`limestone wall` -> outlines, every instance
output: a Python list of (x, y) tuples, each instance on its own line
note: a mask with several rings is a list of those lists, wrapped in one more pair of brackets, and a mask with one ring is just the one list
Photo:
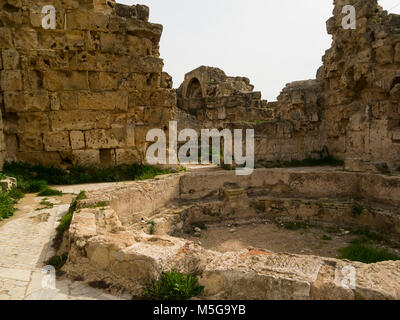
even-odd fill
[(178, 98), (178, 110), (176, 114), (181, 128), (193, 128), (197, 129), (206, 128), (255, 129), (255, 158), (258, 163), (269, 162), (278, 160), (289, 161), (293, 159), (303, 159), (313, 156), (319, 156), (318, 151), (322, 150), (325, 142), (319, 131), (321, 111), (317, 96), (317, 82), (313, 80), (291, 83), (286, 86), (278, 98), (277, 102), (268, 102), (262, 99), (260, 92), (254, 92), (249, 79), (242, 77), (229, 77), (220, 69), (203, 66), (186, 74), (185, 80), (177, 92)]
[[(5, 139), (7, 147), (7, 159), (58, 165), (75, 163), (112, 165), (142, 161), (146, 147), (145, 135), (151, 127), (162, 128), (167, 125), (177, 101), (170, 77), (162, 71), (163, 63), (159, 56), (159, 42), (163, 27), (148, 22), (149, 10), (145, 5), (127, 6), (104, 0), (1, 0), (0, 7), (1, 92)], [(57, 11), (56, 30), (42, 29), (43, 5), (53, 5)]]
[[(253, 88), (247, 78), (229, 78), (217, 69), (201, 67), (187, 74), (184, 83), (178, 91), (178, 107), (185, 112), (193, 115), (200, 123), (217, 128), (231, 127), (236, 128), (254, 127), (256, 135), (256, 160), (261, 161), (302, 159), (316, 155), (316, 151), (321, 150), (326, 146), (330, 154), (340, 159), (383, 163), (391, 168), (399, 168), (400, 161), (400, 15), (389, 14), (380, 7), (376, 0), (334, 0), (333, 17), (327, 21), (327, 29), (333, 40), (332, 46), (323, 57), (323, 66), (317, 71), (317, 79), (290, 83), (282, 90), (277, 102), (269, 103), (262, 101), (260, 93), (252, 92)], [(343, 28), (342, 23), (344, 16), (342, 10), (345, 5), (354, 5), (357, 17), (355, 30)], [(185, 124), (186, 117), (181, 115), (179, 119)]]
[(322, 131), (326, 136), (330, 151), (339, 157), (360, 159), (370, 161), (385, 161), (389, 166), (396, 167), (400, 166), (400, 111), (399, 107), (400, 97), (400, 15), (389, 14), (378, 5), (376, 0), (349, 0), (344, 4), (351, 4), (355, 6), (357, 14), (357, 25), (355, 30), (345, 30), (341, 26), (343, 16), (341, 12), (344, 2), (335, 0), (334, 16), (327, 23), (328, 33), (332, 35), (333, 39), (332, 47), (328, 50), (323, 58), (324, 65), (318, 72), (319, 91), (324, 109), (324, 119)]

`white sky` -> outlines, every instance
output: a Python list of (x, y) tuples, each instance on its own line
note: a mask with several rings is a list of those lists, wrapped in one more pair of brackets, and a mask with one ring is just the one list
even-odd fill
[[(164, 70), (173, 76), (174, 87), (179, 87), (186, 73), (202, 65), (220, 67), (230, 76), (247, 76), (256, 89), (263, 93), (263, 99), (274, 101), (287, 82), (299, 80), (314, 79), (318, 68), (322, 65), (321, 57), (331, 44), (331, 37), (327, 34), (325, 22), (332, 16), (333, 0), (186, 0), (116, 0), (120, 3), (131, 4), (141, 3), (150, 6), (150, 22), (163, 24), (164, 30), (160, 46), (160, 52), (165, 64)], [(400, 0), (379, 0), (380, 5), (386, 10), (400, 14)]]

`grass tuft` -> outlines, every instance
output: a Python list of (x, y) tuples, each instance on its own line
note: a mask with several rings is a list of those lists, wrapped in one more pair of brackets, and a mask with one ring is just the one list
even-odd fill
[(0, 190), (0, 221), (4, 219), (6, 219), (12, 216), (13, 216), (15, 210), (14, 207), (15, 202), (8, 192), (4, 191), (5, 190)]
[(65, 253), (60, 256), (54, 256), (47, 261), (47, 265), (51, 265), (52, 266), (57, 270), (58, 270), (62, 268), (66, 262), (68, 258), (68, 254), (66, 253)]
[(352, 261), (356, 261), (368, 264), (380, 262), (385, 261), (395, 261), (400, 260), (400, 257), (390, 252), (386, 249), (380, 249), (376, 248), (371, 245), (358, 242), (356, 242), (351, 245), (347, 247), (343, 248), (339, 250), (340, 255), (340, 259), (344, 259)]
[(38, 195), (39, 196), (61, 196), (64, 194), (61, 191), (55, 190), (47, 187), (43, 189)]
[(22, 191), (29, 193), (34, 193), (39, 192), (46, 188), (47, 184), (52, 185), (71, 185), (87, 183), (115, 182), (152, 179), (159, 175), (172, 173), (170, 171), (157, 168), (153, 166), (137, 164), (131, 165), (122, 165), (108, 168), (81, 166), (72, 166), (67, 169), (63, 169), (52, 167), (48, 167), (41, 165), (34, 165), (18, 162), (5, 162), (3, 169), (3, 173), (17, 178), (18, 184), (22, 186)]
[(288, 230), (292, 230), (294, 231), (304, 229), (308, 229), (309, 227), (309, 226), (306, 222), (300, 221), (291, 221), (287, 222), (284, 222), (282, 227)]
[(353, 203), (352, 207), (352, 211), (353, 215), (358, 216), (362, 215), (362, 214), (364, 211), (364, 207), (358, 203), (356, 202), (354, 203)]
[(150, 229), (149, 231), (150, 235), (154, 235), (156, 230), (155, 231), (156, 223), (154, 221), (150, 221), (149, 223), (148, 221), (148, 225), (150, 225)]
[(81, 191), (77, 197), (73, 199), (71, 203), (69, 208), (68, 213), (61, 218), (60, 223), (56, 230), (57, 231), (57, 235), (55, 241), (57, 243), (61, 242), (64, 234), (69, 228), (72, 221), (73, 215), (77, 208), (78, 202), (86, 198), (85, 192)]
[(186, 300), (199, 295), (203, 293), (204, 287), (199, 286), (198, 282), (195, 276), (191, 275), (186, 275), (175, 271), (163, 272), (159, 281), (155, 281), (150, 284), (145, 288), (144, 295), (146, 299), (153, 300)]

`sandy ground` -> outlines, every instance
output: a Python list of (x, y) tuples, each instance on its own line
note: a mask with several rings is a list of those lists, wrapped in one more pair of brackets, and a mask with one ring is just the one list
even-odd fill
[[(201, 237), (196, 237), (192, 235), (183, 236), (198, 243), (199, 241), (204, 248), (221, 252), (237, 251), (251, 247), (266, 249), (273, 252), (324, 256), (338, 258), (338, 249), (348, 246), (350, 241), (357, 237), (353, 235), (344, 233), (332, 234), (323, 229), (310, 228), (293, 231), (279, 227), (275, 224), (269, 223), (244, 225), (236, 227), (232, 225), (216, 226), (207, 226), (207, 229), (202, 231)], [(331, 238), (331, 240), (324, 240), (324, 236)]]

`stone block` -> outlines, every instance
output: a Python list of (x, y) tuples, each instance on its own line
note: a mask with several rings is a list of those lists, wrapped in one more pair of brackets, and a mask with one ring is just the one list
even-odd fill
[(85, 139), (84, 135), (82, 131), (71, 131), (70, 134), (70, 140), (72, 149), (75, 150), (84, 149), (85, 147)]
[(43, 143), (42, 138), (40, 133), (35, 133), (37, 134), (30, 133), (32, 134), (26, 133), (28, 134), (20, 134), (18, 135), (19, 147), (19, 151), (24, 151), (22, 152), (30, 151), (28, 152), (37, 151), (43, 151)]
[(22, 77), (21, 71), (17, 70), (3, 70), (1, 73), (1, 79), (0, 83), (1, 85), (1, 89), (4, 91), (19, 91), (23, 90), (23, 86)]
[(130, 55), (134, 55), (151, 56), (153, 55), (153, 44), (151, 40), (150, 39), (142, 38), (135, 36), (127, 35), (126, 42), (127, 47), (129, 56)]
[(36, 164), (41, 164), (47, 166), (58, 166), (61, 162), (61, 158), (59, 153), (57, 152), (46, 152), (40, 151), (42, 152), (18, 152), (17, 155), (18, 160), (29, 163)]
[(23, 92), (5, 92), (4, 95), (4, 107), (6, 112), (24, 112), (26, 111), (25, 100)]
[(42, 78), (40, 72), (35, 70), (23, 70), (22, 73), (23, 83), (23, 87), (25, 91), (30, 91), (39, 90), (43, 89), (42, 84)]
[(131, 164), (137, 163), (141, 163), (143, 160), (136, 149), (117, 149), (115, 150), (116, 158), (116, 165)]
[(80, 30), (95, 31), (99, 31), (108, 32), (107, 28), (109, 16), (102, 13), (97, 13), (85, 11), (80, 12), (76, 10), (75, 12), (67, 13), (66, 24), (67, 30)]
[(72, 152), (73, 162), (73, 164), (88, 165), (96, 165), (100, 164), (100, 151), (98, 150), (76, 150)]
[(27, 50), (33, 50), (37, 49), (39, 44), (38, 41), (38, 36), (37, 32), (33, 29), (27, 28), (22, 28), (17, 30), (16, 30), (13, 36), (14, 41), (14, 45), (16, 49)]
[(0, 27), (0, 49), (10, 48), (13, 47), (11, 31), (8, 27)]
[(114, 33), (101, 33), (100, 35), (101, 51), (105, 53), (113, 53), (121, 55), (125, 55), (129, 53), (129, 49), (126, 44), (127, 43), (126, 36), (122, 34)]
[(75, 92), (71, 91), (68, 91), (60, 93), (60, 101), (61, 109), (64, 110), (74, 110), (78, 109), (78, 94)]
[(82, 72), (74, 71), (70, 72), (58, 71), (45, 71), (43, 77), (43, 84), (44, 88), (50, 91), (87, 90), (89, 90), (88, 77), (87, 72)]
[(129, 147), (135, 147), (135, 126), (133, 125), (127, 125), (126, 130), (126, 146)]
[(85, 132), (85, 139), (87, 148), (92, 149), (108, 149), (121, 147), (125, 146), (126, 137), (126, 133), (124, 129), (120, 128), (121, 129), (99, 130), (90, 130)]
[(128, 93), (123, 91), (118, 91), (114, 92), (107, 92), (93, 93), (95, 92), (87, 93), (82, 93), (78, 94), (78, 105), (81, 110), (105, 110), (126, 111), (128, 108)]
[(50, 106), (50, 102), (48, 94), (48, 92), (43, 90), (41, 91), (35, 91), (25, 92), (24, 97), (25, 111), (31, 112), (40, 111), (48, 111)]
[(46, 152), (47, 151), (67, 151), (71, 149), (70, 143), (69, 136), (68, 132), (57, 132), (55, 133), (46, 133), (43, 138), (43, 144)]
[(168, 123), (168, 122), (171, 118), (171, 110), (167, 108), (159, 107), (147, 107), (149, 108), (145, 108), (144, 118), (144, 122), (147, 124), (152, 125), (159, 125)]
[(13, 70), (18, 69), (19, 65), (20, 56), (18, 52), (19, 51), (17, 51), (13, 49), (6, 49), (2, 51), (2, 56), (3, 68), (6, 70)]
[(129, 71), (135, 73), (152, 73), (161, 74), (163, 66), (164, 65), (162, 59), (156, 58), (157, 57), (140, 56), (136, 55), (130, 57), (128, 67), (129, 65)]
[(95, 91), (114, 90), (118, 89), (120, 85), (122, 82), (122, 77), (120, 73), (98, 72), (89, 72), (89, 85), (91, 90)]
[(52, 131), (82, 130), (101, 129), (105, 129), (110, 128), (110, 114), (106, 112), (83, 110), (72, 110), (70, 111), (59, 111), (51, 112), (49, 117), (51, 124)]

